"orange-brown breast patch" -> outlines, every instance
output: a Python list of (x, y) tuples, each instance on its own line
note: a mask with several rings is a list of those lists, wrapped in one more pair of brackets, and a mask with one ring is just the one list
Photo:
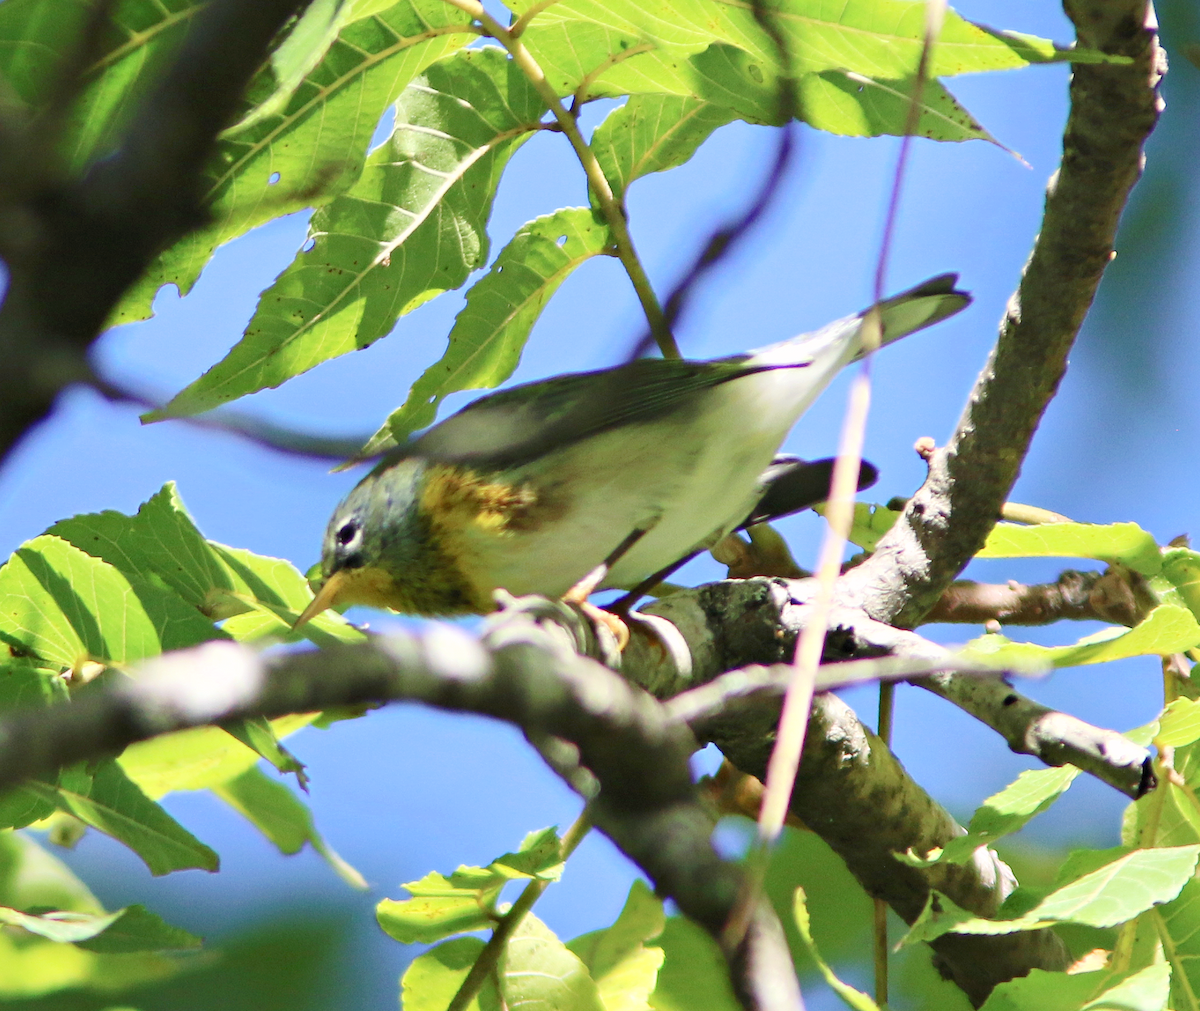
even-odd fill
[(435, 464), (428, 469), (422, 494), (421, 508), (434, 527), (449, 532), (472, 526), (482, 531), (505, 535), (535, 528), (540, 522), (558, 517), (562, 513), (550, 496), (541, 495), (530, 483), (514, 484), (480, 475), (473, 471), (444, 464)]

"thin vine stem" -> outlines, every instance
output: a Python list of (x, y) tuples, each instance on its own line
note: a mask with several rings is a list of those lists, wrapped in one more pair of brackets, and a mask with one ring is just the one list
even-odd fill
[[(551, 882), (547, 879), (535, 878), (526, 885), (521, 894), (503, 916), (449, 1005), (446, 1011), (465, 1011), (496, 967), (501, 954), (518, 926)], [(567, 830), (560, 841), (561, 857), (564, 862), (593, 827), (589, 808), (585, 807), (573, 824)]]
[(660, 304), (634, 246), (623, 208), (615, 196), (592, 150), (580, 133), (576, 119), (564, 106), (543, 72), (520, 38), (493, 18), (477, 0), (445, 0), (480, 22), (485, 32), (503, 45), (516, 65), (529, 80), (551, 112), (576, 153), (612, 233), (617, 255), (632, 283), (660, 352), (667, 358), (681, 358), (680, 353)]

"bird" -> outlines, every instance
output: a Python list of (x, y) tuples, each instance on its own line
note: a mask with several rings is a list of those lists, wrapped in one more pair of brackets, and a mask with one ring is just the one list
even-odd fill
[[(497, 590), (584, 601), (593, 590), (646, 588), (684, 561), (736, 530), (827, 499), (831, 460), (813, 464), (777, 453), (794, 424), (842, 367), (862, 356), (865, 310), (783, 342), (717, 360), (641, 358), (607, 369), (562, 375), (485, 395), (384, 456), (336, 508), (326, 529), (315, 596), (295, 623), (296, 629), (329, 607), (359, 604), (429, 617), (487, 613), (495, 609)], [(947, 318), (969, 305), (971, 295), (956, 288), (957, 274), (943, 274), (878, 304), (882, 345)], [(873, 480), (875, 468), (865, 465), (859, 482)]]

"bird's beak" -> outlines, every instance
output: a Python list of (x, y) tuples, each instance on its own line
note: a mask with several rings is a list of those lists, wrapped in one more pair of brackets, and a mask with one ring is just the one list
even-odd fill
[(348, 571), (343, 569), (335, 572), (327, 578), (313, 599), (303, 611), (292, 627), (294, 631), (299, 629), (315, 617), (329, 608), (337, 604), (347, 581)]

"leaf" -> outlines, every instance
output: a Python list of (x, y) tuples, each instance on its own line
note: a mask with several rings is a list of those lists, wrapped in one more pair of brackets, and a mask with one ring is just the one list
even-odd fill
[[(347, 24), (319, 64), (307, 75), (279, 112), (253, 121), (220, 141), (205, 177), (205, 199), (214, 218), (211, 226), (194, 232), (163, 253), (122, 300), (109, 323), (119, 323), (149, 317), (154, 294), (165, 284), (175, 284), (183, 295), (189, 291), (216, 247), (275, 217), (325, 203), (358, 180), (372, 134), (383, 113), (409, 83), (428, 66), (475, 38), (468, 16), (439, 0), (401, 0)], [(268, 101), (277, 88), (273, 69), (267, 66), (250, 86), (241, 116), (243, 123), (258, 101)]]
[(308, 842), (348, 884), (356, 888), (364, 889), (368, 886), (360, 873), (345, 861), (327, 844), (316, 830), (311, 811), (285, 784), (267, 777), (258, 767), (251, 767), (242, 774), (212, 788), (214, 793), (254, 824), (285, 855), (295, 854)]
[(360, 452), (365, 458), (388, 450), (433, 421), (440, 403), (450, 393), (465, 389), (494, 388), (511, 376), (539, 314), (563, 281), (583, 262), (606, 251), (612, 240), (608, 229), (589, 208), (567, 208), (525, 224), (501, 252), (489, 270), (467, 293), (467, 303), (456, 319), (445, 354), (415, 382), (404, 404), (394, 411)]
[(66, 668), (89, 658), (126, 665), (171, 649), (185, 648), (207, 640), (228, 637), (169, 588), (131, 577), (55, 536), (44, 535), (24, 543), (0, 570), (0, 637), (21, 650)]
[[(5, 967), (0, 976), (0, 997), (6, 1000), (33, 997), (68, 988), (107, 990), (124, 989), (172, 975), (185, 964), (178, 958), (147, 951), (110, 955), (52, 941), (34, 935), (5, 930), (0, 931), (0, 963)], [(0, 904), (31, 913), (53, 910), (103, 917), (106, 912), (84, 884), (61, 862), (23, 833), (0, 833)], [(131, 926), (139, 921), (133, 917)]]
[(269, 634), (290, 641), (306, 638), (322, 646), (334, 641), (361, 641), (363, 636), (336, 614), (321, 615), (313, 629), (292, 634), (290, 625), (313, 597), (304, 576), (287, 561), (228, 547), (206, 540), (187, 511), (174, 483), (169, 481), (131, 516), (113, 511), (81, 515), (56, 523), (48, 532), (111, 564), (128, 578), (168, 587), (207, 617), (220, 621), (249, 611), (256, 615), (253, 637), (235, 623), (243, 639), (260, 638)]
[(1173, 1006), (1179, 1008), (1194, 1008), (1200, 982), (1200, 880), (1191, 878), (1176, 899), (1152, 911), (1148, 916), (1154, 944), (1160, 944), (1170, 954), (1175, 970), (1172, 982), (1172, 990), (1177, 999)]
[[(111, 151), (152, 85), (156, 82), (179, 47), (195, 13), (205, 5), (187, 0), (169, 0), (163, 3), (126, 2), (113, 4), (91, 43), (93, 62), (83, 71), (80, 91), (66, 112), (59, 129), (59, 152), (69, 173), (78, 173), (93, 160)], [(0, 9), (0, 75), (12, 86), (31, 114), (43, 113), (62, 72), (75, 53), (79, 38), (89, 23), (91, 5), (80, 0), (17, 0)]]
[(826, 982), (848, 1006), (858, 1011), (879, 1011), (877, 1004), (866, 994), (840, 980), (818, 952), (811, 934), (810, 924), (805, 894), (803, 888), (797, 887), (794, 894), (793, 905), (793, 916), (803, 944), (807, 952), (814, 961)]
[(1179, 602), (1188, 607), (1194, 615), (1200, 616), (1200, 553), (1184, 548), (1164, 550), (1162, 557), (1162, 575), (1174, 590)]
[(1162, 568), (1163, 560), (1162, 553), (1151, 535), (1134, 523), (1119, 523), (1104, 525), (1077, 523), (1054, 523), (1025, 526), (1011, 523), (997, 523), (977, 557), (985, 558), (1036, 557), (1081, 557), (1121, 563), (1144, 575), (1152, 576)]
[(736, 118), (731, 110), (695, 98), (670, 95), (643, 95), (634, 97), (608, 115), (596, 129), (591, 140), (591, 145), (616, 197), (621, 200), (631, 182), (647, 174), (666, 170), (685, 163), (712, 132)]
[(465, 883), (457, 884), (439, 873), (431, 872), (418, 881), (403, 884), (413, 897), (400, 901), (384, 899), (376, 907), (377, 920), (386, 934), (403, 943), (432, 943), (455, 934), (493, 927), (498, 919), (492, 908), (505, 882), (502, 878), (493, 879), (490, 887), (471, 887)]
[(500, 959), (499, 970), (501, 996), (509, 1007), (519, 1007), (526, 1011), (605, 1011), (598, 989), (581, 960), (572, 952), (533, 913), (527, 913), (513, 933)]
[[(850, 542), (869, 552), (874, 551), (880, 539), (892, 526), (901, 513), (880, 505), (856, 503), (851, 530), (848, 538)], [(825, 517), (825, 504), (814, 505), (814, 511)]]
[[(150, 798), (157, 799), (173, 791), (205, 789), (224, 783), (239, 776), (255, 765), (259, 755), (218, 727), (199, 727), (160, 736), (128, 746), (117, 760), (123, 771)], [(284, 737), (313, 722), (314, 714), (294, 714), (271, 721), (277, 737)]]
[(1073, 646), (1045, 647), (1030, 643), (1013, 642), (1001, 635), (989, 634), (971, 641), (963, 649), (963, 656), (993, 664), (1020, 667), (1061, 667), (1097, 663), (1139, 655), (1163, 655), (1184, 651), (1200, 643), (1200, 627), (1189, 610), (1175, 604), (1161, 604), (1133, 629), (1111, 628), (1081, 639)]
[[(462, 937), (444, 942), (414, 959), (402, 977), (402, 1011), (445, 1011), (483, 949), (485, 943), (478, 938)], [(494, 980), (489, 977), (484, 983), (479, 993), (463, 1011), (502, 1011)]]
[(1172, 977), (1171, 966), (1164, 962), (1148, 966), (1107, 989), (1084, 1005), (1081, 1011), (1097, 1011), (1111, 1009), (1115, 1011), (1159, 1011), (1167, 1005)]
[(50, 910), (36, 913), (20, 911), (0, 905), (0, 921), (60, 943), (74, 943), (90, 950), (110, 953), (172, 949), (177, 950), (199, 948), (203, 939), (172, 926), (141, 905), (133, 905), (107, 914), (100, 914), (61, 910)]
[[(918, 0), (891, 2), (864, 0), (829, 6), (805, 0), (790, 0), (774, 8), (776, 20), (785, 38), (796, 74), (845, 69), (875, 77), (901, 79), (913, 76), (921, 56), (925, 6)], [(650, 42), (657, 47), (683, 53), (700, 51), (716, 41), (739, 47), (774, 70), (777, 58), (773, 44), (754, 20), (752, 10), (735, 0), (563, 0), (541, 11), (523, 37), (533, 50), (535, 35), (562, 21), (589, 21), (608, 27), (612, 32)], [(1078, 60), (1089, 62), (1126, 62), (1123, 58), (1058, 47), (1042, 39), (984, 28), (962, 19), (954, 10), (948, 10), (934, 51), (929, 77), (1023, 67), (1035, 62)], [(506, 5), (519, 14), (536, 0), (510, 0)]]
[(713, 939), (694, 923), (681, 916), (675, 916), (667, 919), (658, 943), (665, 953), (665, 960), (658, 974), (657, 985), (650, 999), (651, 1006), (657, 1011), (694, 1011), (699, 1008), (709, 1011), (741, 1011), (742, 1005), (734, 998), (730, 985), (727, 964)]
[[(562, 843), (554, 826), (527, 833), (517, 851), (504, 854), (492, 862), (486, 870), (490, 873), (495, 873), (507, 878), (527, 878), (551, 881), (559, 880), (563, 870)], [(476, 868), (460, 868), (453, 877), (458, 878), (466, 872), (474, 872)]]
[(1158, 733), (1153, 736), (1158, 747), (1178, 747), (1191, 744), (1200, 739), (1200, 700), (1177, 698), (1167, 706), (1160, 720)]
[(260, 389), (276, 386), (326, 360), (368, 345), (389, 332), (400, 317), (441, 292), (458, 287), (488, 258), (486, 226), (496, 186), (510, 156), (537, 128), (545, 108), (533, 87), (502, 50), (492, 47), (463, 51), (435, 65), (405, 91), (396, 105), (396, 126), (390, 140), (371, 154), (357, 184), (312, 217), (309, 245), (264, 294), (242, 340), (216, 365), (146, 420), (192, 415)]
[(1024, 771), (1008, 787), (986, 799), (973, 815), (966, 834), (950, 840), (941, 851), (927, 859), (901, 859), (912, 865), (924, 867), (937, 863), (963, 864), (968, 861), (979, 847), (991, 845), (1004, 836), (1018, 831), (1034, 817), (1049, 808), (1066, 790), (1080, 773), (1076, 767), (1066, 766)]
[(1078, 1011), (1096, 991), (1095, 973), (1082, 973), (1069, 975), (1062, 972), (1050, 972), (1035, 968), (1026, 976), (1001, 983), (995, 987), (980, 1011)]
[(990, 920), (977, 917), (955, 905), (943, 896), (938, 898), (939, 911), (930, 903), (901, 943), (905, 944), (932, 940), (946, 933), (993, 935), (1041, 928), (1056, 923), (1072, 923), (1095, 927), (1110, 927), (1130, 920), (1154, 906), (1174, 899), (1192, 877), (1200, 851), (1200, 845), (1134, 850), (1052, 892), (1024, 915), (1009, 920)]
[(305, 771), (305, 767), (289, 750), (282, 746), (275, 734), (270, 722), (264, 717), (254, 717), (226, 723), (223, 729), (264, 758), (279, 771), (285, 773), (295, 773), (298, 783), (302, 789), (307, 789), (308, 777)]
[(125, 844), (142, 858), (153, 875), (158, 876), (176, 870), (197, 868), (215, 871), (220, 863), (217, 854), (194, 837), (156, 803), (146, 796), (112, 759), (101, 761), (91, 775), (67, 770), (56, 785), (37, 780), (29, 780), (23, 787), (54, 802), (61, 808), (91, 826)]
[(645, 947), (644, 942), (660, 935), (665, 924), (662, 903), (641, 879), (635, 879), (623, 908), (614, 924), (605, 930), (589, 933), (568, 942), (567, 947), (581, 959), (597, 986), (605, 1011), (650, 1011), (648, 1000), (656, 986), (658, 972), (666, 955), (660, 947)]

